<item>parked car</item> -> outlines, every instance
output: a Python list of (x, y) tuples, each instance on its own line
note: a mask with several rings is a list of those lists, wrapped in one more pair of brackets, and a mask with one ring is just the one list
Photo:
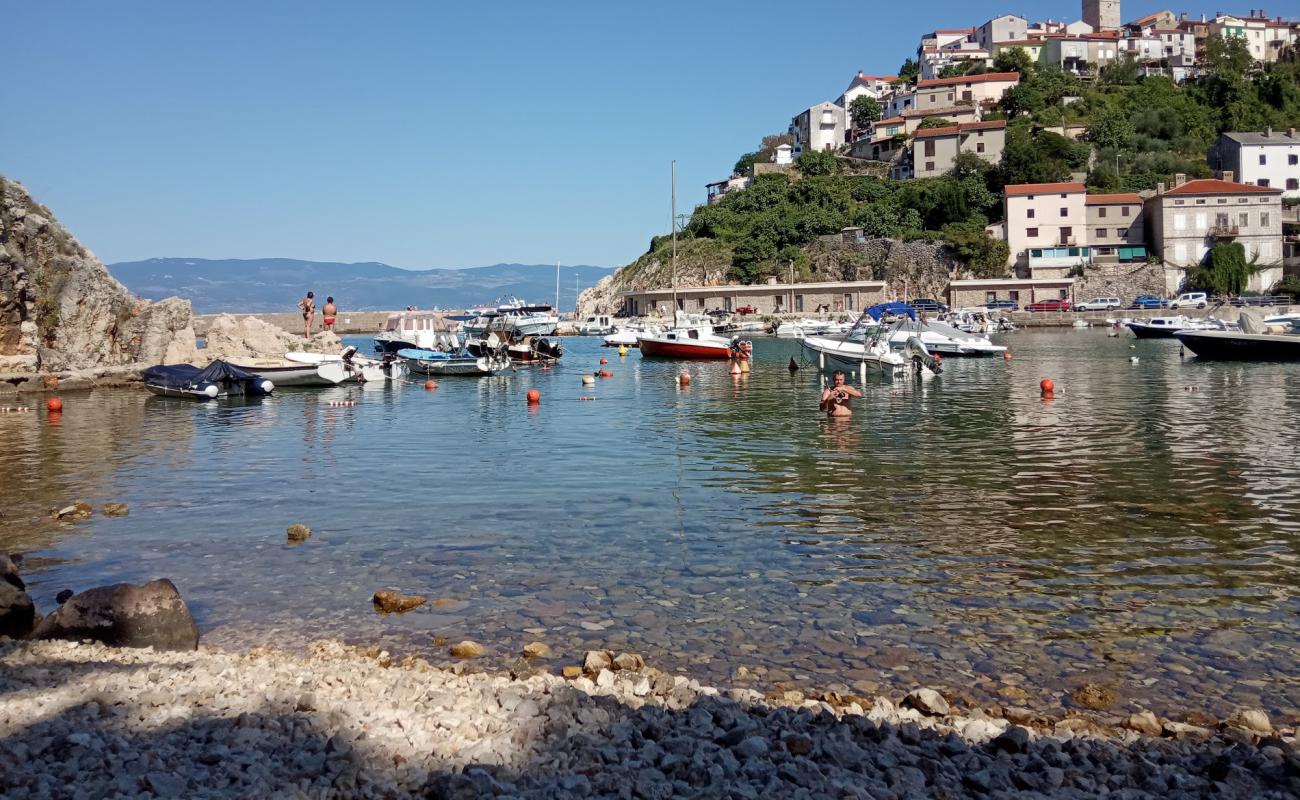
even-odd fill
[(993, 310), (1018, 311), (1019, 307), (1017, 302), (1009, 300), (995, 300), (987, 302), (983, 305), (986, 309)]
[(949, 310), (948, 306), (928, 298), (921, 298), (908, 301), (908, 304), (918, 311), (942, 313)]
[(1169, 301), (1154, 295), (1141, 295), (1136, 297), (1130, 307), (1136, 309), (1160, 309), (1169, 306)]
[(1070, 301), (1065, 299), (1055, 299), (1053, 300), (1046, 300), (1033, 303), (1025, 307), (1025, 311), (1036, 312), (1059, 311), (1068, 311), (1072, 308)]
[(1102, 311), (1117, 310), (1121, 308), (1122, 303), (1119, 297), (1096, 297), (1084, 303), (1074, 306), (1074, 310), (1079, 311)]
[(1208, 297), (1206, 293), (1202, 292), (1181, 293), (1176, 299), (1169, 304), (1169, 308), (1174, 309), (1182, 307), (1195, 307), (1202, 310), (1208, 306)]
[(748, 305), (737, 308), (735, 311), (736, 314), (744, 315), (756, 313), (756, 309), (753, 307)]

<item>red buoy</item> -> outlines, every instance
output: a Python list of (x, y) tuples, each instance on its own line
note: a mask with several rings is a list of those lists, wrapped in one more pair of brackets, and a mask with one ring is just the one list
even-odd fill
[(425, 382), (424, 387), (425, 390), (433, 390), (437, 388), (438, 384), (433, 380), (429, 380)]
[(46, 405), (48, 411), (56, 413), (61, 412), (63, 408), (63, 404), (60, 398), (56, 397), (48, 398)]
[(527, 391), (527, 400), (528, 404), (533, 405), (539, 404), (541, 396), (539, 389), (534, 388)]
[(601, 357), (599, 361), (600, 365), (606, 365), (608, 362), (606, 357)]
[(1044, 394), (1048, 394), (1054, 392), (1054, 382), (1049, 378), (1043, 378), (1040, 383), (1040, 389)]

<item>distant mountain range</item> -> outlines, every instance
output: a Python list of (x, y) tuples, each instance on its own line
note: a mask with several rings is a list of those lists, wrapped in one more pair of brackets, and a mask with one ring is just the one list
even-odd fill
[[(495, 303), (498, 299), (513, 296), (531, 303), (555, 303), (556, 269), (554, 265), (499, 264), (478, 268), (407, 270), (376, 262), (352, 263), (319, 262), (288, 259), (215, 260), (191, 258), (157, 258), (108, 265), (110, 272), (132, 292), (152, 301), (175, 295), (190, 300), (197, 313), (290, 311), (309, 289), (316, 294), (318, 307), (331, 294), (343, 310), (391, 310), (413, 305), (423, 309), (438, 308), (458, 309)], [(572, 310), (576, 277), (579, 289), (587, 289), (613, 269), (585, 265), (563, 266), (560, 270), (561, 307)]]

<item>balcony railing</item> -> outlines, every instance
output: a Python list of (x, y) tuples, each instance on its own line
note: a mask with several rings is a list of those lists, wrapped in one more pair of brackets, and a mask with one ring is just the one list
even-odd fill
[(1209, 230), (1209, 237), (1217, 239), (1225, 239), (1234, 238), (1239, 235), (1239, 228), (1234, 225), (1214, 225)]

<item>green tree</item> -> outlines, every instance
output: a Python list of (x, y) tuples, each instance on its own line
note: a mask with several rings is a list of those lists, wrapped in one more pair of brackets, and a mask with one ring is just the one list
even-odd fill
[(963, 262), (977, 278), (993, 278), (1004, 277), (1009, 274), (1007, 263), (1010, 255), (1009, 245), (1005, 241), (989, 236), (983, 226), (973, 222), (964, 222), (946, 225), (942, 231), (944, 240), (948, 243), (957, 259)]
[(1126, 54), (1101, 67), (1098, 78), (1103, 84), (1112, 85), (1132, 85), (1137, 83), (1139, 78), (1139, 66), (1137, 61), (1131, 54)]
[(878, 100), (868, 95), (860, 95), (852, 100), (849, 107), (849, 112), (854, 127), (860, 129), (866, 129), (873, 123), (881, 119), (884, 110)]
[(1208, 76), (1234, 82), (1245, 80), (1246, 74), (1255, 63), (1245, 38), (1234, 36), (1226, 36), (1211, 35), (1206, 40), (1202, 66)]
[(920, 70), (919, 64), (913, 59), (907, 58), (900, 67), (898, 71), (898, 82), (913, 86), (917, 81)]
[(759, 161), (760, 153), (756, 151), (743, 154), (737, 161), (733, 167), (733, 174), (740, 175), (749, 175), (754, 164)]
[(928, 129), (954, 127), (957, 123), (945, 118), (925, 118), (919, 125), (917, 129)]
[(1093, 114), (1091, 122), (1087, 130), (1087, 138), (1095, 147), (1114, 150), (1127, 150), (1136, 132), (1134, 126), (1126, 112), (1110, 106), (1104, 106)]
[(1023, 47), (1006, 47), (998, 51), (993, 60), (993, 67), (995, 72), (1017, 72), (1023, 77), (1028, 77), (1032, 75), (1033, 63), (1029, 54)]
[(796, 168), (805, 176), (820, 176), (837, 174), (840, 168), (839, 161), (833, 153), (826, 151), (805, 150), (795, 161)]
[(1244, 246), (1237, 242), (1224, 242), (1213, 246), (1207, 256), (1204, 266), (1191, 272), (1189, 276), (1189, 284), (1194, 287), (1218, 294), (1238, 295), (1246, 289), (1250, 277), (1256, 270), (1246, 259)]
[(1006, 114), (1010, 118), (1029, 113), (1042, 109), (1045, 103), (1041, 90), (1031, 82), (1026, 81), (1009, 88), (1003, 95), (1000, 101), (1000, 107)]

